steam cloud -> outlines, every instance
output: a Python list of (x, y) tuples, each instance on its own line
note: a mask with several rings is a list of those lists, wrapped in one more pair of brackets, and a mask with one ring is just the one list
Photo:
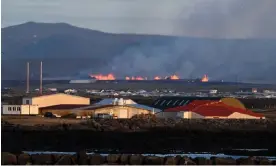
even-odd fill
[[(179, 74), (182, 78), (200, 77), (204, 74), (208, 74), (212, 79), (223, 79), (229, 81), (235, 81), (236, 77), (241, 81), (254, 81), (267, 82), (276, 81), (276, 76), (272, 74), (276, 69), (276, 62), (275, 58), (276, 50), (276, 40), (270, 40), (266, 39), (260, 40), (231, 40), (222, 42), (218, 39), (214, 40), (185, 38), (169, 38), (161, 44), (154, 40), (149, 40), (143, 41), (137, 45), (128, 47), (122, 54), (117, 56), (110, 62), (108, 67), (103, 68), (104, 71), (112, 71), (117, 75), (124, 76), (139, 75), (146, 76)], [(205, 4), (202, 0), (196, 8), (195, 12), (191, 14), (189, 18), (184, 20), (176, 25), (178, 33), (201, 37), (205, 36), (213, 38), (251, 38), (276, 38), (276, 9), (276, 0), (226, 0), (224, 1), (209, 1)], [(222, 8), (224, 4), (226, 8)]]

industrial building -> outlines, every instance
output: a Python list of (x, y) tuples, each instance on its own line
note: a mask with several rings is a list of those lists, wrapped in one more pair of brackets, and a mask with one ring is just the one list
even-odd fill
[(262, 119), (266, 118), (262, 115), (243, 108), (234, 107), (225, 103), (225, 101), (221, 100), (217, 101), (213, 100), (214, 101), (208, 100), (195, 100), (184, 106), (180, 106), (172, 108), (165, 109), (164, 111), (156, 114), (157, 117), (162, 118), (174, 118), (195, 119), (245, 119)]
[(65, 104), (80, 105), (90, 105), (90, 99), (88, 98), (77, 96), (59, 93), (57, 94), (43, 95), (31, 96), (27, 96), (22, 98), (22, 100), (21, 104), (13, 105), (2, 105), (2, 114), (7, 115), (15, 115), (19, 114), (26, 115), (34, 115), (39, 114), (39, 109), (43, 107), (47, 107), (52, 106)]
[(237, 108), (240, 108), (245, 109), (245, 107), (238, 99), (232, 98), (213, 97), (163, 97), (156, 99), (151, 105), (151, 107), (157, 108), (161, 110), (165, 110), (165, 109), (188, 105), (190, 103), (195, 100), (204, 100), (217, 101), (221, 101), (227, 105)]
[(22, 105), (38, 105), (39, 108), (44, 107), (57, 105), (66, 104), (78, 104), (89, 105), (90, 103), (90, 98), (83, 97), (79, 96), (71, 95), (62, 93), (58, 93), (56, 94), (44, 95), (25, 97), (24, 96)]
[(56, 115), (61, 116), (66, 114), (73, 113), (77, 115), (78, 117), (83, 118), (88, 117), (86, 116), (93, 117), (98, 117), (101, 115), (108, 115), (113, 118), (130, 118), (134, 116), (134, 115), (145, 114), (152, 114), (158, 112), (162, 111), (161, 110), (147, 106), (138, 104), (134, 102), (135, 101), (128, 99), (124, 99), (110, 98), (108, 99), (104, 99), (101, 101), (92, 105), (74, 105), (70, 104), (60, 105), (45, 107), (40, 108), (40, 111), (42, 114), (46, 112), (50, 112)]
[(38, 110), (38, 106), (36, 105), (2, 105), (2, 114), (7, 115), (37, 115), (39, 113)]

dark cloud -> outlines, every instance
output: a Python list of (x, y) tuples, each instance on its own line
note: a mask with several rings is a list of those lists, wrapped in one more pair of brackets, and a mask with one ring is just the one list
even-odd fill
[(2, 26), (21, 23), (30, 21), (43, 22), (64, 22), (79, 26), (108, 32), (121, 33), (166, 34), (164, 35), (187, 36), (207, 37), (218, 38), (276, 38), (276, 0), (175, 0), (171, 1), (165, 0), (158, 0), (158, 4), (155, 0), (135, 0), (131, 1), (119, 0), (83, 0), (79, 1), (73, 0), (49, 0), (45, 1), (19, 0), (3, 0), (2, 5)]
[(175, 31), (180, 34), (185, 35), (203, 37), (201, 36), (216, 38), (276, 38), (276, 1), (274, 0), (218, 0), (208, 1), (204, 3), (204, 0), (201, 0), (195, 7), (194, 12), (191, 13), (188, 19), (183, 19), (175, 24)]

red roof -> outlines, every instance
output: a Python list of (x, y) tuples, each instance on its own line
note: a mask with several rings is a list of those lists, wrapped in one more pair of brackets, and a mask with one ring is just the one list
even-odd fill
[(257, 117), (263, 117), (265, 116), (259, 113), (256, 113), (250, 110), (247, 110), (235, 108), (235, 112), (236, 112), (249, 115)]
[(203, 105), (199, 106), (192, 110), (190, 111), (198, 114), (199, 114), (203, 116), (219, 116), (226, 117), (232, 114), (234, 112), (232, 111), (227, 107), (224, 106), (226, 105), (219, 103), (221, 104), (217, 104)]
[(211, 103), (218, 102), (220, 101), (217, 100), (195, 100), (193, 101), (188, 104), (183, 106), (177, 106), (179, 107), (170, 108), (163, 111), (165, 112), (173, 112), (186, 111), (190, 111), (194, 109), (199, 106)]
[(212, 104), (207, 104), (199, 106), (192, 110), (191, 111), (195, 113), (199, 114), (203, 116), (218, 116), (225, 117), (229, 116), (234, 113), (237, 112), (243, 114), (249, 115), (257, 117), (263, 117), (263, 115), (256, 113), (253, 112), (249, 110), (246, 110), (229, 106), (223, 103), (216, 103)]

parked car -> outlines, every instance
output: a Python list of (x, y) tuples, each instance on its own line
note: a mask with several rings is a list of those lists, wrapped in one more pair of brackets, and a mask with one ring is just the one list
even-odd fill
[(51, 112), (45, 112), (44, 117), (51, 118), (56, 118), (56, 116)]
[(113, 119), (113, 116), (109, 114), (97, 114), (96, 118), (107, 119)]

